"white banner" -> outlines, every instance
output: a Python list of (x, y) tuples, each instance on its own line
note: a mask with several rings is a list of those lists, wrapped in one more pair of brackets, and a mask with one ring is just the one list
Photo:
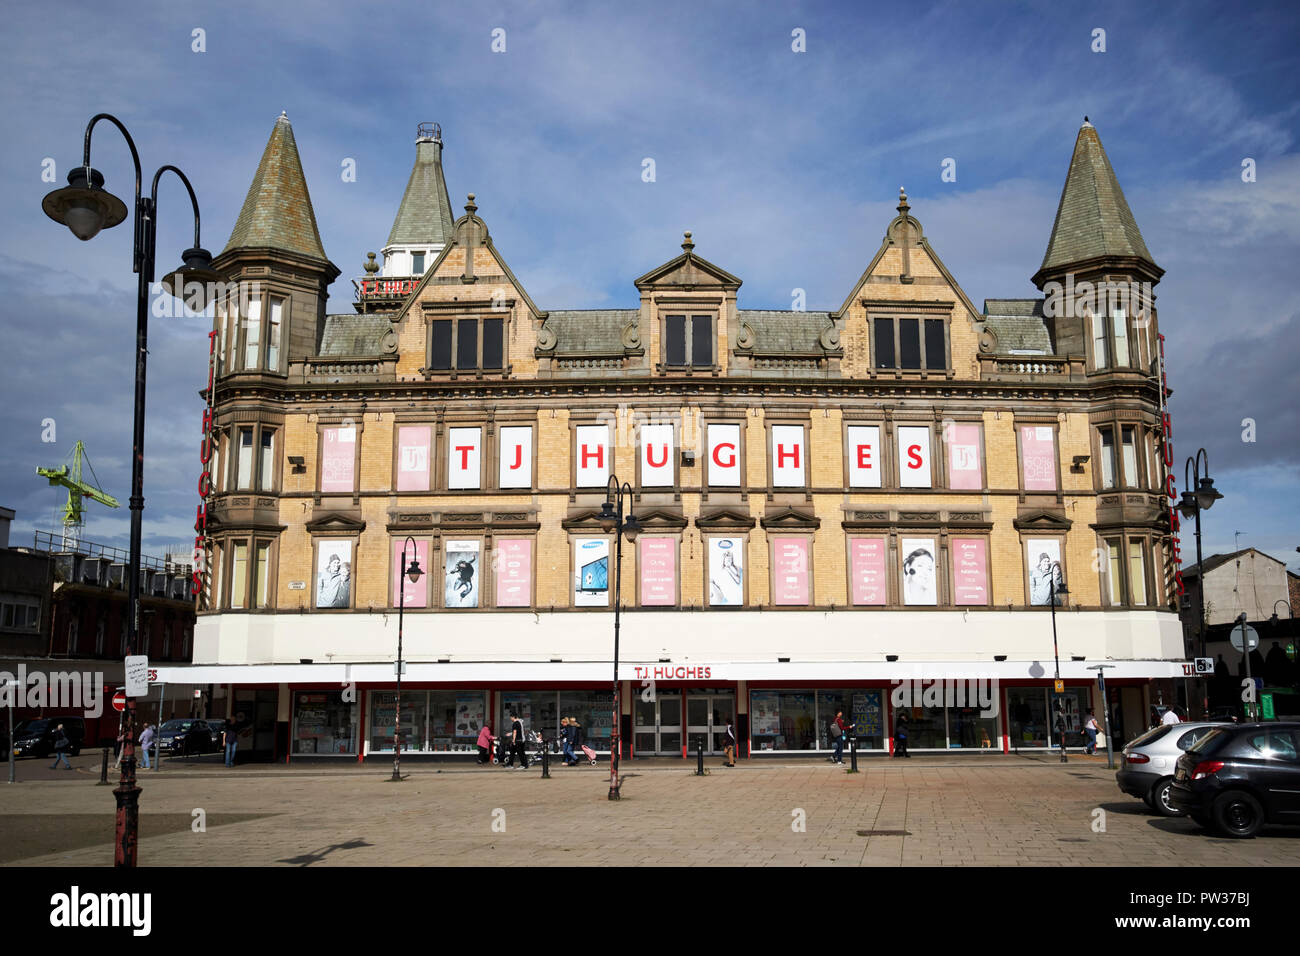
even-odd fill
[(674, 427), (670, 424), (641, 425), (640, 432), (640, 444), (641, 466), (640, 483), (642, 487), (672, 487), (674, 483), (673, 455), (674, 451)]
[(882, 478), (881, 451), (878, 426), (848, 426), (849, 486), (856, 488), (861, 487), (878, 488), (882, 487)]
[(771, 427), (772, 481), (774, 487), (803, 487), (805, 468), (804, 430), (802, 426), (776, 425)]
[(578, 426), (576, 430), (575, 443), (575, 466), (576, 486), (580, 488), (603, 487), (607, 485), (610, 471), (609, 427), (604, 425)]
[(499, 435), (500, 458), (499, 465), (499, 488), (532, 488), (532, 428), (528, 426), (509, 426), (500, 428)]
[(481, 428), (451, 428), (449, 432), (448, 447), (448, 487), (452, 489), (479, 489), (481, 481)]
[(740, 444), (740, 426), (733, 424), (711, 424), (707, 426), (708, 446), (708, 485), (713, 486), (739, 487), (741, 483), (739, 448)]
[(897, 429), (900, 487), (909, 488), (932, 488), (930, 430), (928, 426), (901, 426)]

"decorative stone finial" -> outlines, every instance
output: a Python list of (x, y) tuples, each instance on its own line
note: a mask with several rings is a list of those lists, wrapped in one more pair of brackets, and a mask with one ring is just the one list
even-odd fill
[(380, 267), (376, 261), (376, 254), (373, 252), (367, 252), (367, 260), (364, 264), (363, 268), (366, 273), (372, 275), (378, 272)]
[(1094, 126), (1090, 122), (1089, 118), (1086, 114), (1082, 126), (1084, 128), (1091, 128)]
[(897, 210), (900, 215), (906, 215), (910, 208), (904, 188), (900, 186), (899, 204)]
[(467, 202), (464, 208), (468, 214), (473, 214), (478, 208), (475, 202), (475, 193), (468, 193)]
[(688, 253), (693, 249), (695, 244), (692, 239), (692, 233), (689, 231), (684, 231), (684, 240), (681, 247)]

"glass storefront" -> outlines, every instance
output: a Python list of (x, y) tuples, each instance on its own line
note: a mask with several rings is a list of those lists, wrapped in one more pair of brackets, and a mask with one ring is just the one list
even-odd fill
[(1047, 688), (1011, 688), (1007, 690), (1007, 705), (1012, 749), (1048, 748), (1060, 745), (1054, 731), (1055, 717), (1059, 709), (1065, 724), (1067, 747), (1080, 747), (1085, 739), (1082, 728), (1089, 705), (1089, 688), (1067, 688), (1064, 694), (1058, 695)]
[(559, 719), (565, 717), (578, 720), (584, 744), (597, 751), (608, 751), (610, 746), (613, 711), (611, 692), (575, 690), (557, 691), (503, 691), (498, 695), (497, 722), (493, 731), (498, 735), (508, 734), (512, 715), (518, 716), (527, 735), (539, 730), (549, 741), (558, 739)]
[(905, 713), (907, 717), (908, 751), (926, 749), (990, 751), (1000, 752), (1003, 747), (1000, 732), (1000, 715), (982, 716), (980, 706), (930, 706), (892, 708), (893, 726), (897, 728), (900, 714)]
[(885, 692), (880, 689), (832, 689), (813, 691), (756, 690), (750, 691), (750, 738), (754, 752), (774, 750), (830, 750), (833, 746), (827, 728), (837, 711), (842, 711), (846, 723), (855, 724), (859, 750), (880, 749), (886, 746), (882, 704)]
[[(448, 691), (404, 690), (401, 695), (401, 725), (404, 752), (477, 752), (476, 741), (486, 713), (486, 694), (482, 691)], [(392, 691), (378, 691), (369, 693), (370, 711), (368, 724), (369, 752), (393, 752), (393, 743), (396, 693)]]
[(336, 754), (356, 754), (359, 709), (354, 704), (344, 702), (341, 691), (293, 691), (294, 712), (291, 753), (297, 755)]

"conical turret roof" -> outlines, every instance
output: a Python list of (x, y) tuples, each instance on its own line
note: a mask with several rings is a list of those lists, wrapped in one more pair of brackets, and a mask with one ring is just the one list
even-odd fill
[(418, 132), (416, 159), (386, 245), (445, 245), (451, 236), (455, 216), (453, 215), (441, 162), (443, 146), (440, 129), (436, 124), (423, 124)]
[(1094, 126), (1086, 118), (1079, 132), (1049, 241), (1039, 275), (1079, 263), (1103, 257), (1130, 257), (1140, 259), (1157, 268), (1148, 250)]
[(274, 248), (326, 260), (292, 128), (287, 117), (283, 112), (276, 121), (230, 238), (223, 252), (241, 248)]

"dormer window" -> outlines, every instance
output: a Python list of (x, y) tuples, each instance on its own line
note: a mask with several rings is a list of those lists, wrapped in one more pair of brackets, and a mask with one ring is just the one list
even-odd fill
[(501, 316), (477, 316), (452, 319), (438, 319), (430, 323), (430, 370), (440, 372), (480, 370), (498, 372), (505, 368), (505, 323)]
[(412, 252), (412, 259), (411, 274), (414, 276), (422, 275), (425, 270), (425, 251)]
[(699, 315), (671, 314), (664, 317), (664, 366), (670, 368), (683, 368), (687, 367), (708, 369), (714, 367), (714, 316), (710, 314)]

